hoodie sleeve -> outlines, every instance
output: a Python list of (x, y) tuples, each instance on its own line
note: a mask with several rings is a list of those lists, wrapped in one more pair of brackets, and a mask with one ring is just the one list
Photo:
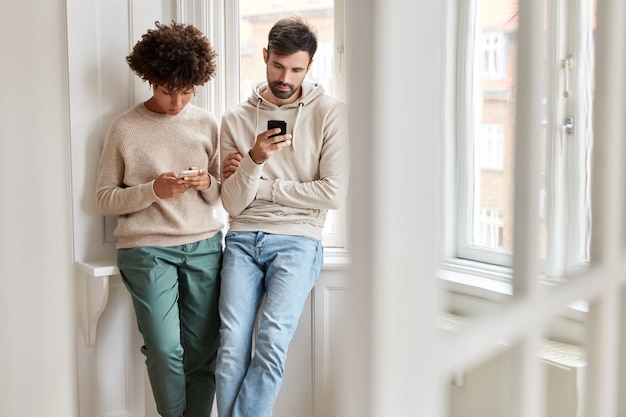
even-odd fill
[(221, 176), (220, 169), (221, 165), (218, 130), (218, 123), (215, 117), (211, 113), (209, 126), (211, 141), (211, 146), (207, 149), (207, 153), (210, 157), (207, 169), (207, 172), (210, 177), (211, 182), (209, 188), (201, 192), (201, 194), (206, 202), (212, 207), (216, 207), (220, 200), (220, 196), (221, 184), (220, 180)]
[(235, 153), (239, 153), (244, 157), (240, 165), (236, 172), (227, 179), (222, 180), (221, 193), (223, 208), (232, 216), (238, 216), (255, 199), (262, 170), (262, 165), (257, 165), (251, 158), (246, 150), (238, 148), (232, 131), (229, 125), (229, 116), (225, 114), (222, 118), (222, 124), (220, 130), (220, 152), (222, 160), (221, 167), (226, 159), (231, 155)]

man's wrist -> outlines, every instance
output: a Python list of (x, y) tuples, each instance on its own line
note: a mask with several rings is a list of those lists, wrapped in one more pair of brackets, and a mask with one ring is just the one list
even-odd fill
[(265, 162), (266, 161), (262, 161), (258, 162), (257, 159), (256, 161), (252, 154), (252, 149), (250, 149), (248, 153), (250, 157), (255, 164), (259, 165)]

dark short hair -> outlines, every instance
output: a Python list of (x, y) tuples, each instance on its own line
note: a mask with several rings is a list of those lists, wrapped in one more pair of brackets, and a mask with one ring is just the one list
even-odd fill
[(267, 47), (268, 53), (274, 53), (281, 56), (290, 55), (299, 51), (303, 51), (308, 52), (311, 60), (312, 60), (317, 49), (317, 38), (310, 25), (297, 16), (277, 21), (271, 29), (268, 36), (268, 45)]
[(156, 29), (149, 29), (136, 44), (126, 60), (130, 67), (140, 78), (154, 86), (163, 85), (173, 90), (182, 89), (205, 84), (215, 75), (216, 68), (215, 59), (217, 55), (207, 37), (197, 28), (191, 25), (172, 22), (170, 26), (163, 24), (155, 21)]

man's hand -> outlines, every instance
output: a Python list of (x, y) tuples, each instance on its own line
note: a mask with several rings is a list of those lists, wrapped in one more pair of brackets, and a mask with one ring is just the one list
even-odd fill
[(243, 157), (240, 153), (234, 153), (230, 155), (224, 162), (222, 169), (222, 177), (224, 180), (228, 178), (235, 173), (239, 166)]
[(276, 134), (280, 132), (280, 128), (274, 128), (266, 131), (258, 135), (254, 146), (250, 151), (250, 155), (252, 159), (257, 165), (265, 162), (274, 154), (286, 147), (291, 145), (292, 134), (287, 134), (270, 137), (269, 136)]

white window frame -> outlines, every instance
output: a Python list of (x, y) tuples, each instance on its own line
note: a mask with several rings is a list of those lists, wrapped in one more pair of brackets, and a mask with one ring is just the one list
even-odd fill
[[(575, 2), (555, 1), (548, 15), (554, 19), (554, 29), (547, 35), (552, 39), (560, 39), (549, 52), (551, 56), (564, 58), (573, 55), (577, 63), (569, 68), (556, 66), (548, 76), (549, 94), (556, 99), (546, 103), (549, 119), (545, 127), (550, 133), (546, 147), (547, 173), (542, 173), (546, 189), (539, 190), (540, 210), (544, 213), (548, 236), (546, 261), (542, 263), (542, 272), (548, 279), (557, 280), (587, 266), (590, 231), (590, 202), (589, 181), (591, 142), (591, 94), (589, 89), (593, 57), (591, 28), (583, 26), (591, 19), (575, 19), (567, 30), (566, 18), (589, 12), (583, 1)], [(448, 105), (451, 116), (449, 125), (454, 127), (447, 134), (445, 182), (447, 186), (444, 198), (445, 218), (444, 268), (485, 276), (499, 279), (510, 279), (513, 256), (511, 252), (495, 249), (483, 248), (473, 244), (475, 223), (473, 213), (481, 211), (473, 199), (479, 171), (483, 166), (474, 166), (474, 138), (482, 132), (483, 128), (474, 112), (479, 95), (482, 68), (466, 65), (482, 53), (483, 44), (479, 45), (472, 42), (476, 27), (474, 21), (478, 11), (476, 1), (457, 2), (456, 14), (451, 12), (450, 18), (457, 21), (452, 26), (459, 32), (451, 33), (451, 49), (457, 51), (456, 56), (448, 58), (452, 66), (459, 68), (456, 73), (456, 85), (449, 88)], [(565, 138), (561, 136), (562, 124), (567, 116), (573, 116), (575, 123), (573, 133)], [(564, 90), (567, 83), (567, 98)]]
[(506, 58), (508, 49), (506, 43), (507, 40), (503, 32), (495, 31), (487, 31), (482, 34), (483, 39), (482, 46), (482, 52), (483, 76), (487, 78), (496, 79), (502, 79), (506, 73)]
[(479, 139), (479, 145), (476, 158), (479, 162), (479, 168), (485, 170), (502, 171), (504, 164), (504, 126), (500, 123), (484, 123), (482, 126), (482, 133)]
[(494, 207), (483, 207), (480, 211), (478, 225), (475, 229), (476, 236), (475, 239), (478, 245), (482, 245), (491, 247), (495, 242), (500, 248), (502, 245), (502, 238), (501, 240), (503, 224), (501, 209)]

